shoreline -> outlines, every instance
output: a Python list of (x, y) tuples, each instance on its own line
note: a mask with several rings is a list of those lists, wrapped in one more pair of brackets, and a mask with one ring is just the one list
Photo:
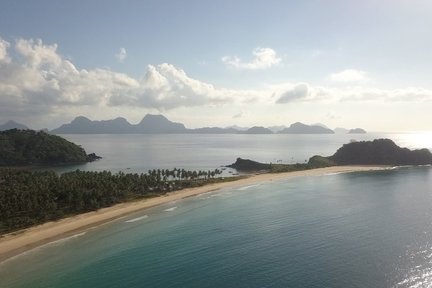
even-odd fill
[(331, 166), (333, 167), (319, 168), (315, 169), (280, 173), (268, 173), (252, 175), (245, 178), (234, 181), (209, 184), (199, 187), (189, 188), (168, 193), (168, 194), (151, 198), (130, 202), (123, 203), (93, 211), (46, 223), (4, 235), (0, 239), (0, 263), (17, 256), (23, 253), (52, 242), (72, 236), (86, 231), (92, 228), (105, 224), (138, 211), (205, 193), (212, 192), (226, 188), (235, 188), (255, 184), (282, 180), (297, 177), (327, 175), (325, 174), (359, 172), (384, 170), (389, 169), (389, 166)]

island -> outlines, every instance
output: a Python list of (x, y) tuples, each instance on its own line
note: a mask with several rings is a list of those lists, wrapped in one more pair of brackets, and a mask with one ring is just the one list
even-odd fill
[(273, 130), (272, 132), (269, 128), (267, 128), (260, 126), (254, 126), (245, 131), (240, 131), (237, 133), (244, 134), (273, 134)]
[(361, 128), (353, 128), (355, 129), (350, 129), (348, 132), (348, 134), (365, 134), (367, 133), (366, 130), (365, 130)]
[(0, 166), (11, 166), (58, 165), (76, 164), (95, 161), (101, 158), (94, 153), (89, 154), (81, 147), (58, 136), (49, 134), (43, 131), (39, 131), (14, 129), (3, 131), (0, 132)]
[(311, 157), (307, 163), (283, 164), (262, 163), (247, 159), (237, 158), (236, 162), (225, 166), (244, 172), (259, 172), (275, 173), (295, 171), (335, 166), (350, 165), (389, 165), (393, 166), (412, 165), (432, 165), (432, 153), (427, 149), (411, 150), (407, 148), (402, 148), (397, 145), (390, 139), (377, 139), (372, 141), (368, 141), (352, 142), (344, 145), (340, 148), (331, 156), (326, 157), (318, 155)]
[(300, 122), (296, 122), (296, 123), (290, 125), (289, 127), (282, 130), (277, 133), (284, 134), (332, 134), (336, 133), (332, 130), (318, 125), (307, 125)]

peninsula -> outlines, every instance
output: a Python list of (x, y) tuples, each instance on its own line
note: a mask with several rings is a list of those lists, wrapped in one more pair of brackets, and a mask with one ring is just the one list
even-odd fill
[(412, 151), (406, 148), (399, 147), (390, 139), (379, 139), (374, 141), (356, 142), (343, 145), (334, 155), (328, 157), (312, 156), (306, 164), (266, 164), (240, 158), (229, 167), (250, 173), (240, 177), (215, 177), (222, 171), (187, 171), (183, 169), (163, 170), (151, 170), (144, 175), (105, 172), (88, 172), (76, 171), (60, 175), (47, 171), (43, 172), (12, 169), (0, 169), (0, 261), (27, 250), (61, 238), (76, 234), (87, 229), (113, 220), (139, 210), (184, 198), (224, 188), (244, 186), (267, 181), (274, 181), (293, 177), (323, 175), (330, 173), (343, 173), (360, 171), (381, 170), (396, 165), (419, 165), (432, 164), (432, 153), (426, 149)]
[(12, 129), (0, 132), (0, 166), (30, 166), (41, 165), (46, 166), (63, 165), (90, 162), (102, 158), (93, 153), (87, 154), (83, 148), (58, 136), (48, 134), (42, 131)]

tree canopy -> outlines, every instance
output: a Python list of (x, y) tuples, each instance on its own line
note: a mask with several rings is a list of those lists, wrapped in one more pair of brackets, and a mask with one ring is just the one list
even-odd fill
[(53, 165), (73, 163), (80, 163), (95, 159), (90, 159), (83, 148), (58, 136), (48, 134), (42, 131), (24, 130), (12, 129), (0, 132), (0, 166), (12, 166), (35, 165)]
[(428, 149), (412, 150), (406, 148), (402, 148), (397, 145), (390, 139), (378, 139), (371, 141), (367, 141), (353, 142), (346, 144), (339, 148), (335, 154), (329, 158), (337, 164), (342, 165), (356, 164), (357, 165), (421, 165), (432, 164), (432, 154)]

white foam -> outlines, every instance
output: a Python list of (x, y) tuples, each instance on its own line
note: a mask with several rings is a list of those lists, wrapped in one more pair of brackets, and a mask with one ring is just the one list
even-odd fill
[(62, 238), (58, 240), (52, 241), (45, 244), (26, 251), (9, 258), (1, 262), (0, 261), (0, 265), (2, 265), (8, 262), (16, 259), (23, 256), (33, 253), (49, 246), (55, 246), (63, 243), (69, 240), (71, 240), (82, 236), (86, 234), (87, 232), (85, 231), (68, 237)]
[(176, 205), (175, 207), (168, 208), (163, 211), (170, 212), (171, 212), (175, 210), (176, 209), (177, 209)]
[(345, 172), (331, 172), (333, 173), (327, 173), (323, 175), (328, 176), (343, 174)]
[(144, 215), (139, 217), (131, 219), (130, 219), (124, 222), (127, 223), (131, 223), (135, 222), (148, 218), (148, 215)]
[(255, 184), (253, 185), (245, 186), (238, 189), (238, 190), (242, 191), (255, 187), (259, 186), (261, 184)]

